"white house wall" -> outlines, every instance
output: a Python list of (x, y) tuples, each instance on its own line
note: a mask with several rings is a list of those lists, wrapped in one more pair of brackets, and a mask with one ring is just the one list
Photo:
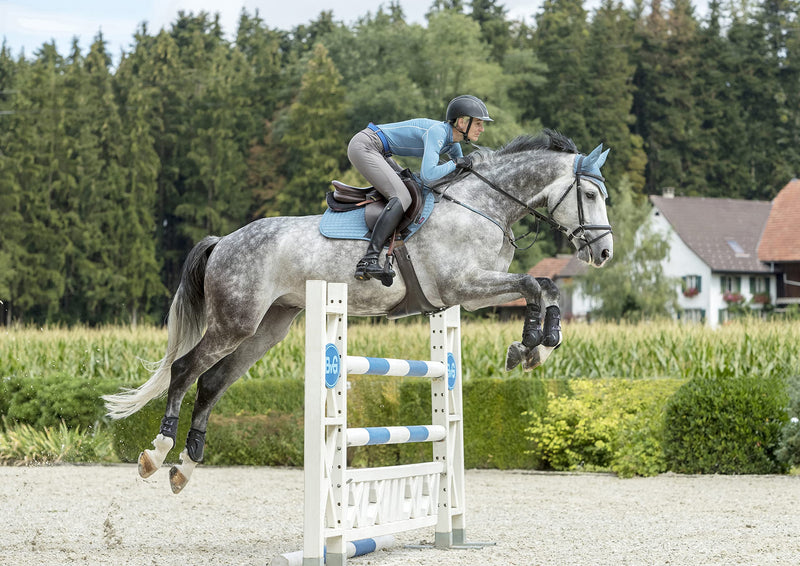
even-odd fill
[(693, 297), (684, 297), (681, 287), (677, 288), (679, 305), (683, 310), (696, 309), (705, 310), (706, 324), (715, 327), (719, 324), (719, 309), (724, 307), (720, 290), (720, 276), (713, 275), (710, 268), (700, 257), (685, 244), (662, 214), (658, 213), (658, 209), (653, 208), (650, 214), (650, 225), (652, 230), (668, 240), (670, 247), (668, 258), (663, 262), (663, 274), (668, 277), (681, 278), (687, 275), (696, 275), (701, 277), (701, 290), (699, 294)]

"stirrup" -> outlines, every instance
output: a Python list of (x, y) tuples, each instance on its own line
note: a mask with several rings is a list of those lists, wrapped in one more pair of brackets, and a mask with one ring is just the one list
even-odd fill
[(395, 274), (388, 259), (384, 266), (381, 268), (378, 258), (370, 257), (360, 259), (358, 262), (354, 276), (358, 281), (365, 281), (374, 278), (379, 279), (383, 285), (388, 287), (392, 285)]

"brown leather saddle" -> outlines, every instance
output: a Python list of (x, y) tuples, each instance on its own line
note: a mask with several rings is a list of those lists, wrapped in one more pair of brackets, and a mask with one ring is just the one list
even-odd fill
[[(390, 247), (389, 254), (396, 260), (398, 268), (406, 284), (406, 295), (386, 316), (392, 319), (418, 314), (431, 314), (442, 310), (446, 307), (437, 307), (430, 303), (422, 290), (409, 252), (403, 240), (408, 228), (419, 216), (425, 206), (425, 199), (420, 185), (410, 170), (406, 169), (399, 173), (412, 198), (412, 202), (395, 232), (396, 239)], [(375, 222), (387, 203), (386, 198), (373, 187), (354, 187), (335, 180), (331, 182), (335, 190), (326, 193), (327, 205), (332, 212), (347, 212), (363, 207), (365, 211), (365, 221), (370, 231), (374, 228)]]
[[(336, 180), (332, 182), (334, 189), (326, 194), (327, 207), (333, 212), (345, 212), (364, 207), (366, 227), (372, 230), (378, 217), (387, 203), (386, 198), (373, 187), (355, 187)], [(402, 236), (405, 229), (417, 219), (424, 206), (425, 202), (421, 186), (408, 168), (399, 173), (400, 177), (410, 194), (412, 201), (395, 233)]]

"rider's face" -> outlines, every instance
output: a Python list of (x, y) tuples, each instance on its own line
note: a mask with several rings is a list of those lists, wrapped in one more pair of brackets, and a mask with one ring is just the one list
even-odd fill
[[(473, 142), (477, 142), (484, 129), (484, 120), (477, 118), (473, 118), (470, 128), (464, 137)], [(464, 132), (469, 124), (470, 120), (469, 118), (459, 118), (460, 128)]]

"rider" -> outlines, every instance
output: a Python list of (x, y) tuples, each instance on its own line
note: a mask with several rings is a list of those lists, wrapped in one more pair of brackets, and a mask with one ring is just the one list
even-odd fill
[[(445, 122), (423, 118), (413, 119), (401, 122), (378, 125), (372, 123), (353, 137), (348, 145), (348, 158), (352, 164), (388, 201), (377, 220), (365, 255), (357, 264), (355, 278), (361, 281), (388, 275), (390, 286), (395, 273), (389, 266), (386, 272), (379, 264), (378, 259), (386, 241), (393, 233), (411, 203), (411, 196), (398, 174), (402, 168), (392, 159), (391, 155), (422, 157), (420, 176), (423, 182), (428, 183), (439, 179), (457, 169), (469, 169), (473, 163), (471, 157), (463, 155), (459, 142), (469, 143), (476, 142), (484, 129), (484, 122), (491, 122), (486, 105), (478, 97), (461, 94), (448, 103)], [(453, 159), (439, 164), (441, 154), (446, 154)]]

